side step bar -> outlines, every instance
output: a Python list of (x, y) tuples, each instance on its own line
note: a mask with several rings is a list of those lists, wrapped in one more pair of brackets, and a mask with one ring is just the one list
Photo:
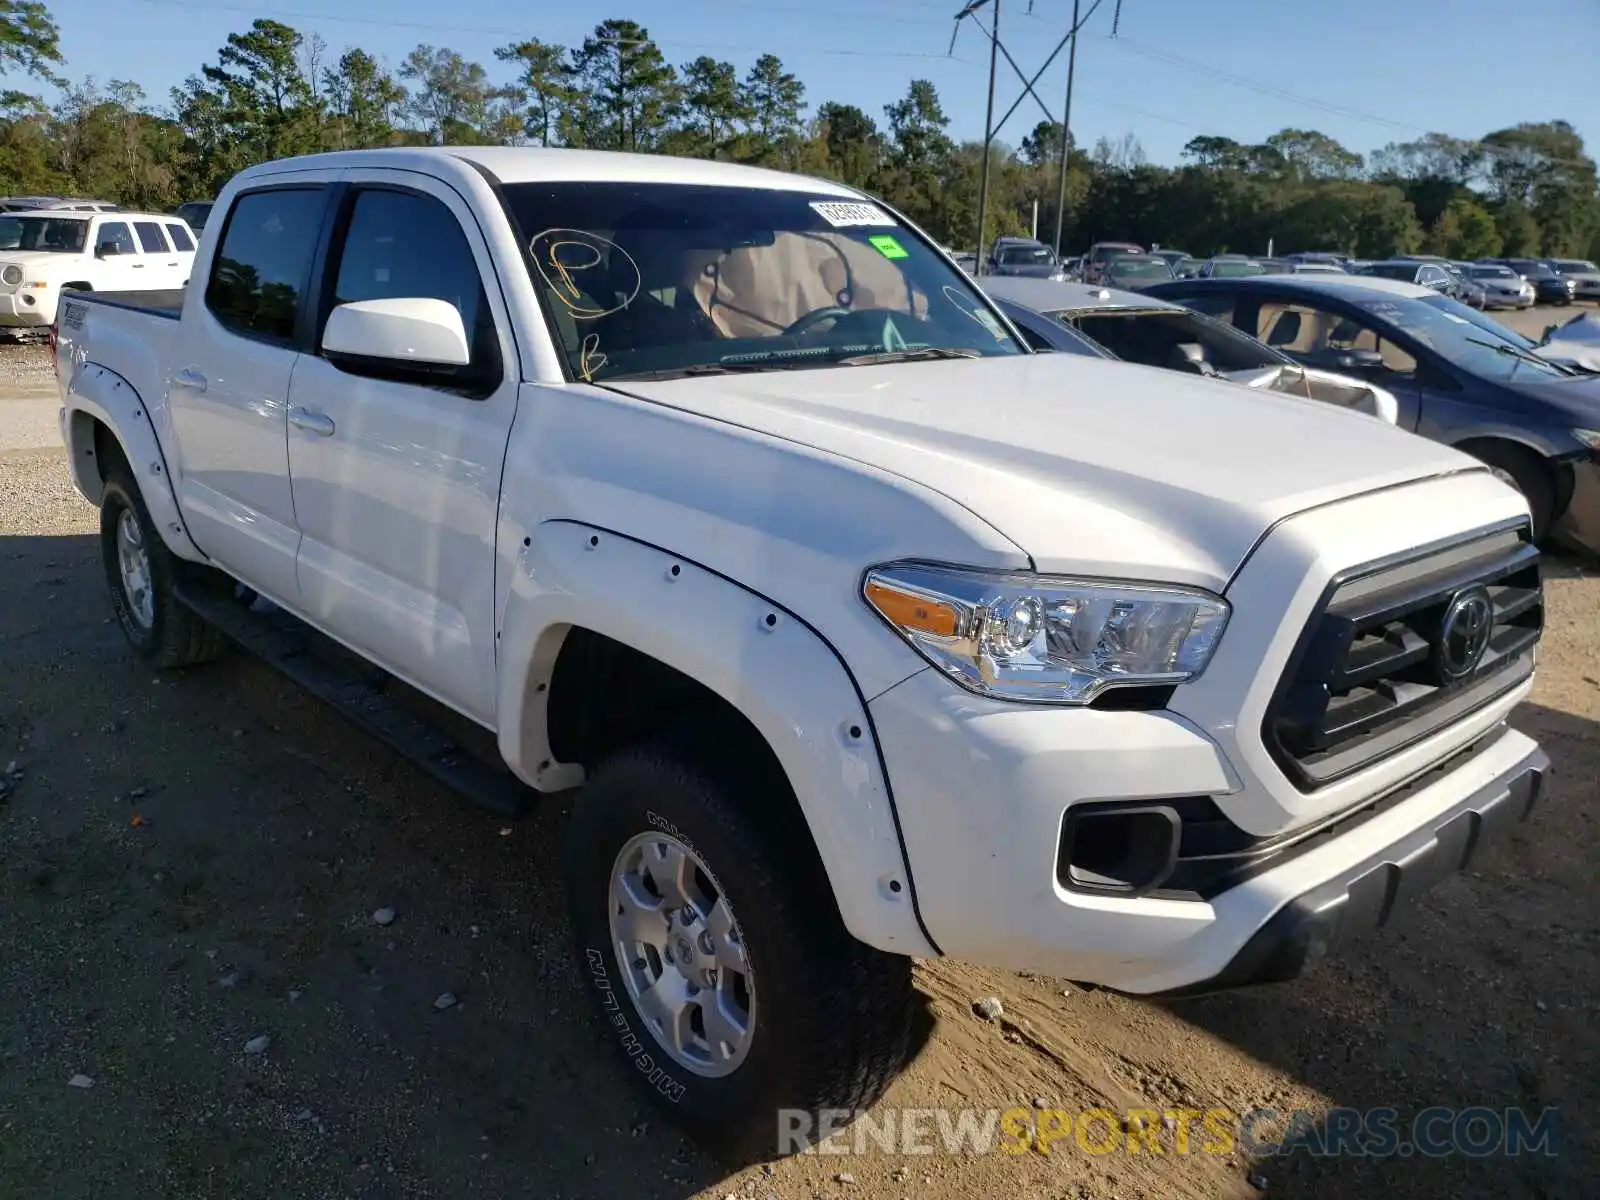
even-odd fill
[(214, 593), (203, 586), (178, 584), (178, 599), (234, 642), (254, 654), (408, 760), (474, 804), (503, 816), (520, 817), (526, 812), (530, 790), (501, 765), (489, 763), (466, 750), (422, 716), (384, 691), (390, 677), (373, 667), (364, 678), (350, 673), (312, 650), (315, 641), (325, 641), (320, 633), (262, 599), (251, 608), (227, 595)]

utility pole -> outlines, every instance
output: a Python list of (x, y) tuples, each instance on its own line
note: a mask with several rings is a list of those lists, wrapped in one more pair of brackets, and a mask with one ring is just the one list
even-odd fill
[(1070, 119), (1077, 35), (1080, 22), (1079, 15), (1080, 0), (1074, 0), (1073, 16), (1067, 82), (1063, 115), (1057, 209), (1054, 245), (1058, 258), (1063, 254), (1063, 231), (1068, 172), (1070, 137)]
[(992, 4), (991, 49), (983, 157), (981, 167), (976, 259), (975, 269), (978, 276), (984, 275), (984, 238), (990, 165), (990, 154), (993, 135), (994, 102), (999, 41), (998, 30), (1000, 15), (1000, 0), (974, 0), (967, 7), (966, 12), (972, 11), (986, 2)]

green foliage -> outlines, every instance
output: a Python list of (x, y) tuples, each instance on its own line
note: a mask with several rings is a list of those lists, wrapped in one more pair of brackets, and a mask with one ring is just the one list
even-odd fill
[[(505, 81), (450, 48), (420, 45), (394, 69), (355, 46), (333, 58), (321, 41), (276, 20), (259, 19), (228, 39), (156, 112), (134, 82), (56, 81), (62, 61), (56, 25), (41, 0), (0, 0), (0, 73), (61, 83), (60, 99), (51, 107), (19, 90), (0, 92), (0, 191), (87, 194), (156, 208), (213, 195), (239, 169), (264, 160), (326, 150), (414, 144), (526, 144), (669, 153), (761, 164), (833, 178), (882, 197), (946, 244), (974, 245), (983, 151), (979, 144), (956, 145), (934, 84), (915, 79), (878, 122), (855, 105), (823, 101), (808, 122), (804, 82), (774, 54), (761, 55), (746, 70), (706, 55), (674, 67), (640, 23), (605, 19), (575, 48), (527, 37), (493, 51)], [(1066, 168), (1065, 246), (1109, 239), (1154, 242), (1200, 254), (1327, 248), (1374, 258), (1418, 249), (1463, 258), (1502, 254), (1600, 255), (1600, 208), (1595, 163), (1570, 123), (1554, 120), (1499, 129), (1478, 140), (1433, 133), (1362, 156), (1316, 130), (1285, 128), (1255, 144), (1209, 134), (1191, 139), (1177, 168), (1151, 165), (1135, 136), (1100, 140), (1088, 154), (1071, 143)], [(1025, 134), (1015, 152), (998, 142), (990, 148), (986, 241), (1005, 233), (1054, 232), (1061, 177), (1061, 126), (1045, 119)]]

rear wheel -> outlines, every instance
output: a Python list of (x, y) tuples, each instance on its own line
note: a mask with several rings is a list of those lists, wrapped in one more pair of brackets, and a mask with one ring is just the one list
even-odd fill
[(786, 781), (756, 755), (731, 755), (728, 736), (681, 731), (617, 754), (601, 766), (576, 802), (566, 845), (568, 885), (580, 973), (635, 1080), (677, 1125), (713, 1150), (745, 1161), (787, 1153), (781, 1130), (807, 1130), (823, 1108), (856, 1112), (874, 1103), (904, 1062), (912, 1031), (910, 961), (869, 948), (846, 932), (821, 867), (801, 823), (773, 816)]
[(1555, 487), (1545, 463), (1531, 451), (1511, 443), (1491, 442), (1466, 447), (1469, 453), (1487, 465), (1496, 476), (1522, 493), (1529, 505), (1535, 540), (1545, 538), (1552, 520), (1555, 501)]
[(175, 583), (188, 564), (172, 555), (156, 530), (134, 481), (123, 471), (115, 471), (105, 482), (101, 505), (101, 539), (102, 557), (113, 610), (127, 639), (138, 655), (159, 670), (200, 664), (219, 656), (223, 647), (222, 635), (176, 598)]

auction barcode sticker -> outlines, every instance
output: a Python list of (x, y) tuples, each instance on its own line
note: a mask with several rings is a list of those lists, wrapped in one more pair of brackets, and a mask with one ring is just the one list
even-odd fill
[(832, 226), (836, 228), (865, 226), (870, 227), (895, 227), (897, 222), (874, 204), (853, 202), (811, 202), (810, 207)]

